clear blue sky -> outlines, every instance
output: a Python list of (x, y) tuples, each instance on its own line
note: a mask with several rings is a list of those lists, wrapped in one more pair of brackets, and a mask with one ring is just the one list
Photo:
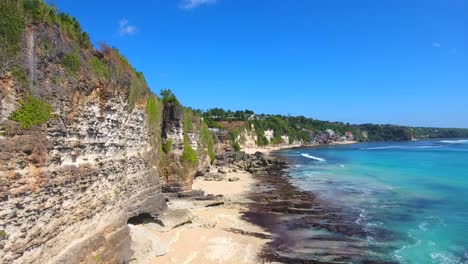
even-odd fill
[(89, 32), (94, 43), (105, 42), (118, 48), (139, 71), (143, 71), (152, 90), (156, 92), (163, 88), (172, 89), (184, 105), (204, 109), (215, 107), (230, 109), (250, 109), (256, 112), (301, 115), (326, 120), (359, 123), (371, 122), (423, 126), (468, 127), (468, 0), (222, 0), (142, 0), (138, 1), (108, 0), (54, 0), (55, 4), (62, 10), (78, 18), (85, 30)]

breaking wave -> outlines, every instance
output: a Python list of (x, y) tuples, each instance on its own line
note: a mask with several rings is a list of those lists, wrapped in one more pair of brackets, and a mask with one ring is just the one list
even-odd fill
[(452, 144), (468, 144), (468, 140), (444, 140), (440, 141), (441, 143)]
[(307, 158), (312, 159), (317, 161), (326, 162), (326, 160), (322, 158), (313, 156), (308, 154), (302, 153), (301, 154), (302, 156)]

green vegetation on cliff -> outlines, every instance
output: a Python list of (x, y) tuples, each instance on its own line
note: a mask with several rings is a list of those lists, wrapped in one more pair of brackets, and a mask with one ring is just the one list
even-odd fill
[(7, 235), (5, 231), (4, 230), (0, 230), (0, 239), (2, 239), (6, 237)]
[(28, 95), (26, 99), (21, 102), (21, 107), (10, 115), (10, 119), (20, 123), (21, 127), (24, 129), (28, 129), (33, 126), (43, 124), (47, 122), (51, 118), (52, 114), (52, 106), (46, 102), (31, 95)]
[(181, 158), (182, 161), (187, 163), (191, 166), (196, 166), (198, 161), (197, 155), (195, 151), (190, 145), (188, 141), (184, 139), (184, 149)]
[(201, 134), (202, 144), (207, 148), (208, 154), (210, 158), (210, 163), (212, 163), (216, 160), (216, 156), (214, 148), (214, 138), (212, 133), (209, 129), (208, 125), (204, 122), (202, 122), (201, 129)]
[(98, 77), (108, 79), (110, 78), (110, 74), (109, 69), (105, 61), (103, 61), (100, 59), (94, 56), (90, 59), (89, 64), (89, 65), (93, 73)]
[(80, 56), (79, 55), (77, 51), (75, 51), (65, 55), (62, 61), (62, 64), (65, 70), (65, 71), (69, 76), (74, 77), (76, 76), (80, 68), (81, 64)]
[(175, 104), (176, 105), (180, 105), (180, 103), (176, 97), (170, 89), (162, 89), (160, 92), (162, 99), (164, 104), (171, 103)]
[(25, 22), (23, 16), (23, 11), (16, 1), (9, 1), (1, 0), (0, 3), (0, 76), (17, 62), (19, 53), (20, 53), (22, 46), (22, 39), (25, 26)]
[(131, 80), (129, 98), (129, 104), (131, 109), (133, 109), (137, 101), (148, 96), (149, 90), (149, 89), (144, 76), (143, 73), (139, 72), (135, 72), (135, 74)]
[(162, 149), (165, 154), (167, 154), (171, 152), (172, 151), (172, 147), (173, 141), (172, 139), (167, 139), (165, 143), (162, 145)]
[(184, 110), (184, 114), (183, 125), (184, 133), (189, 133), (193, 131), (193, 113), (190, 109), (186, 108)]
[(196, 166), (198, 159), (196, 151), (192, 148), (190, 144), (189, 133), (193, 132), (193, 113), (190, 109), (186, 108), (184, 109), (183, 122), (183, 131), (184, 137), (183, 139), (184, 143), (184, 147), (183, 152), (181, 158), (182, 161), (185, 162), (191, 166)]
[(24, 69), (16, 66), (13, 66), (10, 71), (13, 77), (18, 84), (23, 87), (27, 87), (28, 85), (28, 78), (26, 73)]
[(153, 94), (152, 94), (148, 96), (147, 103), (146, 107), (150, 126), (153, 127), (157, 127), (161, 125), (162, 118), (163, 106), (162, 102)]

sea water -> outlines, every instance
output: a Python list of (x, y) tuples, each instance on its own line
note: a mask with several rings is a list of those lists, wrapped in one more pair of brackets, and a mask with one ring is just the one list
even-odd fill
[(315, 148), (287, 150), (279, 153), (290, 161), (291, 165), (289, 173), (292, 178), (292, 183), (303, 189), (311, 191), (320, 199), (341, 206), (345, 210), (356, 214), (356, 222), (363, 226), (367, 236), (366, 241), (374, 250), (367, 252), (371, 255), (377, 251), (383, 259), (403, 263), (438, 263), (451, 264), (468, 263), (468, 140), (439, 139), (407, 142), (362, 143), (351, 145), (330, 146)]

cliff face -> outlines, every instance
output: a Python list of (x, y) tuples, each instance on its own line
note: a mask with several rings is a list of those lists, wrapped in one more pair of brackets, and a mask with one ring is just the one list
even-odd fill
[[(239, 144), (242, 149), (258, 148), (263, 146), (259, 146), (259, 137), (255, 128), (253, 124), (249, 129), (245, 128), (241, 130), (238, 134), (235, 141)], [(288, 135), (282, 135), (279, 143), (274, 143), (274, 131), (269, 129), (268, 129), (263, 132), (263, 135), (268, 142), (268, 146), (283, 147), (287, 147), (293, 145), (299, 145), (303, 143), (303, 142), (295, 140), (294, 142), (290, 142)]]
[[(163, 190), (167, 192), (186, 192), (191, 190), (192, 182), (196, 172), (210, 166), (210, 160), (207, 152), (208, 147), (206, 143), (202, 141), (202, 123), (200, 118), (191, 111), (178, 104), (170, 103), (164, 106), (162, 130), (162, 136), (166, 149), (162, 164), (162, 180)], [(191, 161), (186, 159), (189, 151), (193, 151), (195, 160)]]
[[(101, 52), (79, 46), (56, 25), (28, 24), (22, 36), (22, 50), (16, 65), (0, 76), (0, 263), (128, 263), (131, 257), (129, 229), (126, 223), (141, 214), (157, 217), (166, 207), (161, 188), (171, 182), (183, 182), (188, 190), (197, 165), (202, 165), (207, 155), (198, 155), (198, 162), (188, 170), (183, 170), (173, 177), (172, 170), (164, 170), (168, 164), (174, 164), (173, 168), (184, 168), (184, 163), (179, 160), (184, 151), (183, 110), (163, 111), (161, 101), (151, 94), (143, 80), (115, 50), (106, 49)], [(45, 122), (39, 122), (41, 113), (30, 107), (49, 106), (52, 112)], [(169, 156), (161, 153), (161, 144), (169, 138), (173, 139), (173, 151)], [(200, 154), (207, 152), (199, 137), (189, 137), (190, 144), (199, 146)], [(27, 115), (32, 113), (32, 121)]]
[(3, 240), (0, 256), (6, 263), (41, 263), (45, 260), (58, 263), (77, 263), (94, 258), (106, 259), (115, 262), (127, 262), (130, 256), (127, 220), (142, 213), (157, 215), (164, 207), (164, 201), (160, 191), (158, 170), (150, 167), (148, 158), (152, 148), (149, 143), (145, 110), (137, 109), (129, 113), (126, 108), (126, 99), (117, 97), (108, 100), (102, 120), (100, 115), (99, 102), (91, 95), (82, 99), (82, 106), (73, 118), (73, 122), (65, 123), (65, 108), (57, 111), (59, 118), (41, 128), (0, 139), (2, 176), (0, 204), (1, 208), (0, 224), (7, 234), (7, 240)]

